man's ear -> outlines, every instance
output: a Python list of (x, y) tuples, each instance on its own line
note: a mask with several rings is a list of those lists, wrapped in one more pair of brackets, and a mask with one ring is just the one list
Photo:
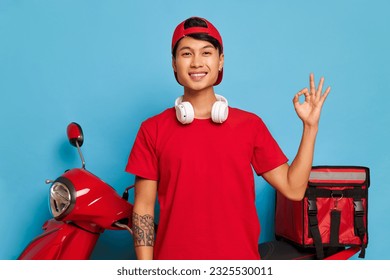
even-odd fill
[(176, 71), (177, 73), (176, 62), (175, 57), (172, 56), (172, 67), (175, 73)]
[(221, 54), (220, 55), (219, 67), (220, 71), (221, 71), (224, 65), (224, 54), (223, 53)]

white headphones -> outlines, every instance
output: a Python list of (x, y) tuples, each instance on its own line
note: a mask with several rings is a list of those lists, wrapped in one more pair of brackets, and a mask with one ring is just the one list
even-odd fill
[[(184, 101), (183, 103), (183, 96), (179, 96), (175, 101), (176, 116), (179, 122), (183, 124), (190, 124), (194, 119), (194, 110), (190, 102)], [(223, 123), (227, 119), (228, 115), (228, 103), (227, 99), (220, 95), (215, 94), (217, 101), (213, 103), (211, 114), (212, 121), (216, 123)]]

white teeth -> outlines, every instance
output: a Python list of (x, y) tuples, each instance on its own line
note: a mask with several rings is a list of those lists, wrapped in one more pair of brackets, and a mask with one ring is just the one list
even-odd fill
[(206, 73), (193, 73), (189, 75), (192, 75), (190, 76), (197, 77), (202, 77), (206, 75)]

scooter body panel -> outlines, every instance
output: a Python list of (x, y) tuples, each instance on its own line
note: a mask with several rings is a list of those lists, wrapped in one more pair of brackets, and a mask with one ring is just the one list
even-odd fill
[(83, 168), (75, 168), (64, 173), (60, 178), (66, 178), (73, 186), (75, 193), (74, 192), (75, 203), (72, 210), (69, 214), (62, 218), (58, 219), (62, 221), (87, 222), (97, 225), (105, 229), (118, 230), (119, 228), (112, 225), (119, 220), (128, 220), (128, 225), (131, 226), (131, 216), (133, 208), (133, 205), (121, 197), (113, 188), (98, 177)]
[(99, 237), (101, 233), (95, 233), (89, 232), (75, 225), (57, 221), (54, 219), (46, 221), (42, 228), (43, 228), (44, 232), (33, 240), (29, 244), (18, 258), (20, 260), (76, 260), (89, 259)]

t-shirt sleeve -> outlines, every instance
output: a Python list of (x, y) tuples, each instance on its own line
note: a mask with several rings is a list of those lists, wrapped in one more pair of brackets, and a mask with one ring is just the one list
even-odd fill
[(149, 130), (144, 122), (140, 128), (138, 132), (133, 146), (129, 156), (125, 171), (146, 179), (154, 180), (158, 180), (158, 164), (155, 147), (155, 141), (152, 136), (150, 127)]
[(266, 172), (271, 170), (287, 162), (288, 159), (283, 152), (273, 137), (264, 123), (261, 119), (259, 119), (257, 125), (256, 131), (257, 133), (255, 137), (254, 149), (251, 162), (254, 169), (257, 175), (261, 175)]

